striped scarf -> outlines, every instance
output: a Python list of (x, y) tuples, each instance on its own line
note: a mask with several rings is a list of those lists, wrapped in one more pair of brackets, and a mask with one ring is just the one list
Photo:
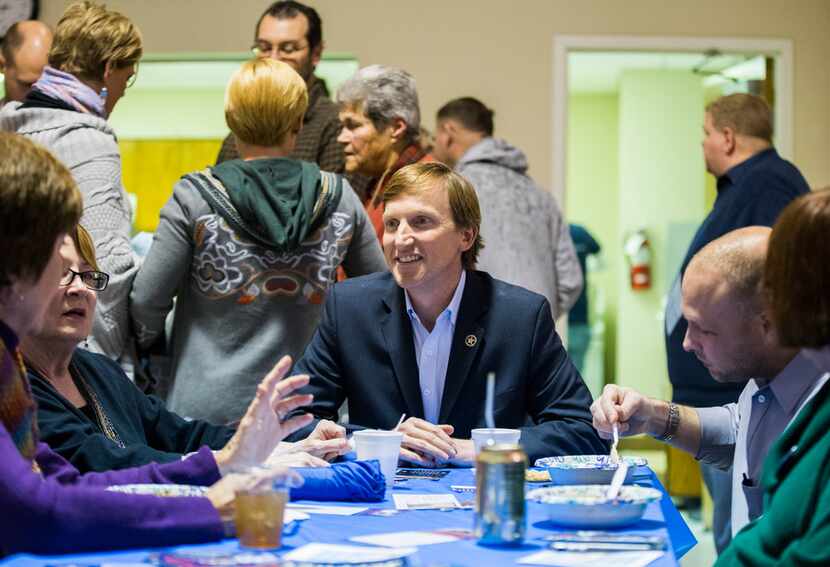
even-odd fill
[(0, 340), (0, 421), (5, 427), (22, 456), (30, 460), (35, 456), (38, 440), (38, 434), (36, 418), (36, 404), (32, 395), (21, 354), (15, 341), (8, 341), (14, 335), (12, 331), (0, 321), (3, 332), (1, 336), (5, 340)]
[(51, 67), (47, 65), (39, 79), (32, 85), (32, 90), (43, 94), (54, 99), (61, 101), (79, 112), (96, 115), (102, 118), (106, 118), (104, 98), (73, 75)]

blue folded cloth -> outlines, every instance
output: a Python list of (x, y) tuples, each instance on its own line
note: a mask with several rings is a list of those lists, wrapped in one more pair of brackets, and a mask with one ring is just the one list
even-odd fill
[(304, 479), (304, 485), (290, 490), (290, 500), (347, 501), (366, 501), (375, 502), (384, 500), (386, 483), (377, 460), (355, 461), (333, 464), (329, 467), (319, 468), (299, 468), (295, 469)]

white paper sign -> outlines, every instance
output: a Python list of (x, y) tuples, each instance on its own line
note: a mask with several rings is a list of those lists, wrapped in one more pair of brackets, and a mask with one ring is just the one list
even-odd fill
[(379, 534), (349, 537), (350, 541), (388, 547), (398, 547), (403, 542), (411, 546), (416, 546), (446, 543), (458, 541), (458, 537), (446, 533), (442, 533), (426, 531), (404, 531)]
[(290, 552), (283, 556), (285, 560), (300, 562), (331, 563), (335, 557), (338, 564), (362, 563), (386, 561), (408, 556), (417, 552), (417, 548), (409, 547), (390, 548), (380, 547), (368, 547), (315, 543), (311, 543)]
[(396, 509), (401, 510), (436, 509), (459, 508), (462, 506), (454, 495), (450, 494), (393, 494)]
[(358, 514), (367, 510), (369, 508), (363, 507), (329, 506), (317, 505), (297, 504), (291, 503), (287, 505), (287, 510), (292, 510), (309, 514), (335, 515), (344, 516), (350, 516)]

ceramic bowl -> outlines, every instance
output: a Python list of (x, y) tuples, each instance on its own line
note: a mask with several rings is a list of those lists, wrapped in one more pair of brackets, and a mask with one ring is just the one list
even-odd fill
[[(572, 456), (549, 457), (536, 460), (535, 466), (548, 469), (552, 483), (559, 485), (594, 484), (610, 484), (612, 477), (617, 468), (616, 464), (609, 463), (609, 455), (576, 455)], [(647, 460), (641, 457), (621, 457), (630, 466), (624, 483), (632, 483), (636, 467), (647, 465)]]
[(622, 486), (618, 498), (611, 500), (607, 498), (608, 485), (571, 485), (567, 486), (554, 486), (536, 489), (528, 492), (527, 499), (541, 503), (545, 507), (550, 521), (565, 527), (583, 529), (601, 529), (621, 527), (635, 523), (640, 520), (648, 504), (662, 499), (662, 492), (653, 488), (637, 486)]

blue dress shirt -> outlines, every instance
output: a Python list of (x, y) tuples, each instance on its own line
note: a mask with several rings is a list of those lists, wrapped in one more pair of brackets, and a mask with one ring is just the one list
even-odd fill
[(419, 373), (419, 379), (425, 419), (432, 423), (437, 424), (441, 405), (452, 342), (458, 312), (466, 281), (466, 271), (462, 271), (457, 287), (449, 304), (437, 318), (432, 333), (428, 331), (420, 320), (412, 305), (408, 292), (405, 292), (406, 309), (412, 325), (415, 350)]

